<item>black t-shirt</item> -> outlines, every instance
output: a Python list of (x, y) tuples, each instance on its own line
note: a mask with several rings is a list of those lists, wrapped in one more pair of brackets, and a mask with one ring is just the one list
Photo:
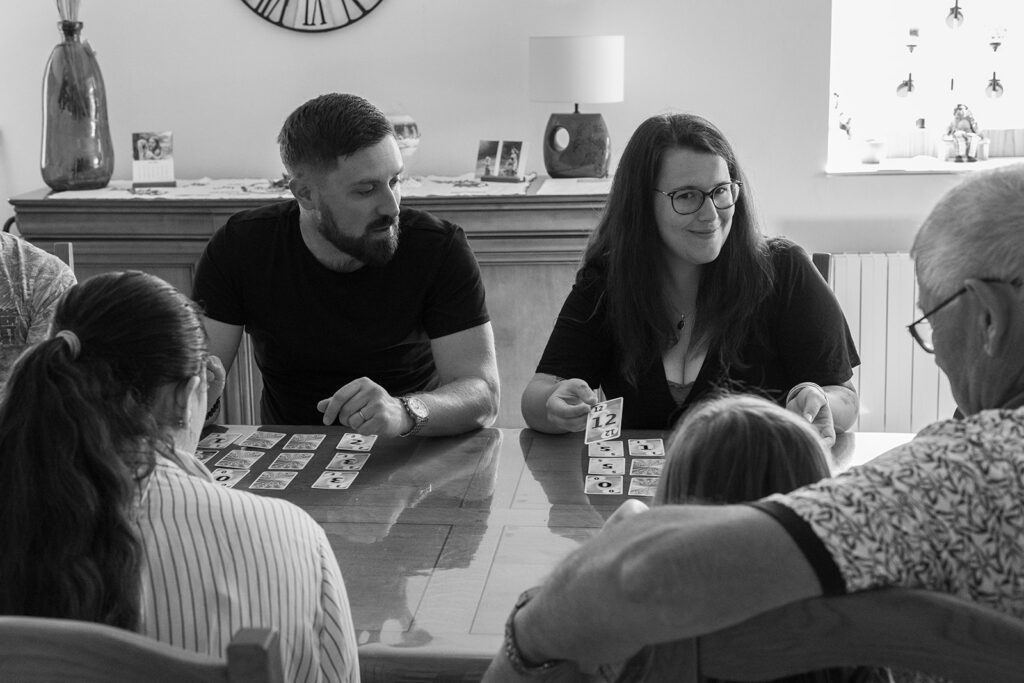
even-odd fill
[[(617, 350), (606, 321), (607, 309), (603, 302), (604, 280), (592, 279), (575, 284), (561, 310), (536, 372), (567, 378), (582, 378), (593, 388), (601, 387), (608, 398), (624, 397), (623, 427), (638, 429), (670, 429), (682, 411), (716, 387), (752, 391), (781, 402), (792, 387), (807, 380), (822, 385), (838, 385), (852, 378), (852, 370), (860, 361), (844, 316), (836, 299), (802, 248), (786, 240), (776, 237), (769, 242), (776, 279), (774, 291), (761, 306), (754, 322), (764, 334), (751, 333), (739, 351), (746, 368), (721, 366), (716, 349), (711, 349), (683, 405), (678, 407), (669, 390), (660, 355), (641, 373), (636, 386), (630, 385), (621, 372), (621, 355)], [(763, 345), (756, 341), (758, 335), (766, 341)]]
[(488, 319), (480, 271), (463, 231), (458, 226), (413, 209), (401, 210), (399, 247), (389, 263), (380, 267), (367, 265), (354, 272), (337, 273), (320, 264), (305, 245), (299, 229), (299, 208), (295, 201), (285, 201), (237, 214), (213, 235), (197, 265), (193, 297), (210, 319), (243, 327), (252, 337), (256, 362), (263, 375), (262, 422), (269, 424), (318, 424), (322, 418), (315, 405), (355, 378), (367, 376), (395, 396), (434, 389), (439, 383), (429, 341), (487, 323)]

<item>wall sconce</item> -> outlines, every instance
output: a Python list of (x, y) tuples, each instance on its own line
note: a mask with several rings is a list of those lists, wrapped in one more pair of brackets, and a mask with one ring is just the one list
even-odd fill
[(624, 98), (624, 36), (553, 36), (549, 37), (531, 37), (529, 45), (529, 86), (531, 102), (571, 102), (575, 104), (574, 113), (551, 113), (544, 136), (543, 147), (546, 171), (551, 178), (607, 177), (610, 160), (610, 137), (601, 113), (585, 114), (579, 112), (579, 103), (602, 103), (621, 102)]
[(948, 27), (952, 29), (960, 28), (964, 21), (964, 15), (962, 11), (959, 7), (959, 0), (955, 0), (954, 6), (950, 10), (945, 20)]
[(897, 96), (902, 97), (906, 97), (913, 93), (915, 89), (915, 86), (912, 77), (912, 73), (909, 73), (907, 79), (901, 82), (896, 89)]
[(1004, 89), (1000, 81), (996, 76), (996, 72), (994, 72), (985, 90), (987, 97), (992, 98), (1001, 98), (1004, 92)]
[(919, 28), (909, 28), (908, 32), (908, 36), (906, 46), (909, 52), (913, 53), (915, 48), (919, 45)]

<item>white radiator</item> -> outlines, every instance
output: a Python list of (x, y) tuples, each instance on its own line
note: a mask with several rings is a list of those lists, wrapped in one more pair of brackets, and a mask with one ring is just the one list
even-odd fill
[(861, 366), (855, 369), (853, 380), (860, 397), (860, 417), (855, 429), (863, 431), (915, 432), (935, 420), (951, 417), (956, 408), (947, 379), (935, 364), (934, 356), (923, 352), (905, 327), (919, 316), (913, 263), (907, 253), (841, 253), (832, 255), (829, 282), (847, 319), (861, 359)]

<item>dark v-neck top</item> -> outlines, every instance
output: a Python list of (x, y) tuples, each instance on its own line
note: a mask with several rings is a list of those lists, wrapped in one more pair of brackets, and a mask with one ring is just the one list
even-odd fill
[(724, 367), (715, 348), (710, 350), (682, 406), (675, 402), (665, 376), (661, 357), (654, 358), (642, 373), (636, 386), (629, 385), (621, 371), (621, 356), (608, 326), (604, 279), (596, 277), (577, 282), (566, 299), (536, 371), (564, 378), (581, 378), (594, 388), (602, 388), (607, 398), (624, 397), (623, 427), (627, 429), (669, 429), (687, 407), (717, 388), (757, 393), (781, 403), (791, 387), (806, 380), (823, 385), (838, 385), (849, 380), (860, 361), (847, 324), (837, 300), (803, 249), (783, 238), (772, 238), (769, 245), (776, 277), (773, 293), (763, 302), (739, 354), (746, 367)]

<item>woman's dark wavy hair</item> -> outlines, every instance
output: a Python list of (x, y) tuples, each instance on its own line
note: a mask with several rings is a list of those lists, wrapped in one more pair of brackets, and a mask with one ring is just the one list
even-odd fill
[(772, 289), (774, 274), (766, 240), (754, 215), (750, 186), (726, 137), (710, 122), (693, 114), (665, 114), (650, 117), (637, 128), (627, 145), (619, 162), (604, 212), (586, 248), (576, 283), (583, 283), (595, 277), (605, 279), (606, 287), (603, 299), (611, 332), (621, 355), (621, 372), (631, 383), (674, 342), (676, 331), (667, 312), (673, 310), (664, 293), (667, 263), (659, 256), (664, 250), (654, 212), (656, 181), (666, 151), (683, 148), (724, 158), (731, 178), (743, 183), (739, 200), (735, 206), (731, 231), (718, 258), (702, 269), (694, 340), (716, 350), (723, 364), (742, 365), (738, 348), (748, 336), (755, 311)]
[(169, 383), (183, 382), (204, 370), (206, 337), (192, 303), (168, 283), (140, 271), (97, 275), (69, 289), (59, 304), (52, 325), (52, 333), (67, 329), (79, 337), (81, 350), (76, 358), (67, 340), (55, 335), (26, 351), (14, 366), (0, 412), (0, 614), (66, 618), (97, 622), (135, 630), (140, 620), (140, 574), (143, 550), (133, 523), (140, 482), (150, 473), (157, 453), (172, 448), (165, 427), (170, 416), (154, 414), (159, 389)]

